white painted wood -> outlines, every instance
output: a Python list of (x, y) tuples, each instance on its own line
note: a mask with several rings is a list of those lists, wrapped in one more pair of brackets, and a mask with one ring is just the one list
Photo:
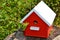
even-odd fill
[(38, 17), (41, 17), (43, 21), (45, 21), (49, 26), (52, 25), (53, 22), (56, 15), (46, 4), (42, 1), (34, 8), (36, 13), (40, 16)]
[(30, 30), (34, 30), (39, 31), (40, 29), (40, 28), (35, 26), (31, 26), (30, 29)]
[(44, 21), (47, 25), (51, 26), (54, 20), (56, 15), (46, 4), (42, 1), (30, 11), (20, 22), (21, 23), (23, 23), (24, 20), (31, 15), (33, 11)]

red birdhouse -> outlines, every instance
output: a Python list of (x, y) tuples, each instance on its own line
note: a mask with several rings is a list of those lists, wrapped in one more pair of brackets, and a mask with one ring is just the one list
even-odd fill
[(24, 23), (28, 22), (29, 24), (26, 28), (24, 32), (24, 35), (27, 36), (39, 37), (48, 38), (49, 35), (52, 28), (52, 24), (56, 15), (46, 4), (42, 1), (30, 11), (21, 21), (20, 23)]

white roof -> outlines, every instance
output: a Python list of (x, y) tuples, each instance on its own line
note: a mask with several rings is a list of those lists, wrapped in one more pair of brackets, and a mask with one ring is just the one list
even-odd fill
[(20, 22), (20, 23), (24, 23), (23, 22), (26, 18), (30, 16), (30, 15), (33, 11), (44, 21), (47, 25), (51, 26), (53, 22), (56, 15), (46, 4), (42, 1), (30, 11)]

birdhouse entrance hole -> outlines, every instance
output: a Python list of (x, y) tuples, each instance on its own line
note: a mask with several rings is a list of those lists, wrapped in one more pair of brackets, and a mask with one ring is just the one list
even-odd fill
[(38, 24), (38, 21), (34, 20), (34, 24)]

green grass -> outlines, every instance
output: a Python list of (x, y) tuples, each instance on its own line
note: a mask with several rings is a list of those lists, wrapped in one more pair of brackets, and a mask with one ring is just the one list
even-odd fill
[[(40, 2), (40, 0), (0, 0), (0, 40), (2, 40), (8, 35), (19, 29), (22, 25), (21, 23), (20, 25), (20, 21), (30, 10)], [(60, 20), (59, 22), (60, 18), (60, 0), (44, 0), (45, 3), (57, 14), (56, 18), (53, 24), (54, 25), (60, 25)]]

